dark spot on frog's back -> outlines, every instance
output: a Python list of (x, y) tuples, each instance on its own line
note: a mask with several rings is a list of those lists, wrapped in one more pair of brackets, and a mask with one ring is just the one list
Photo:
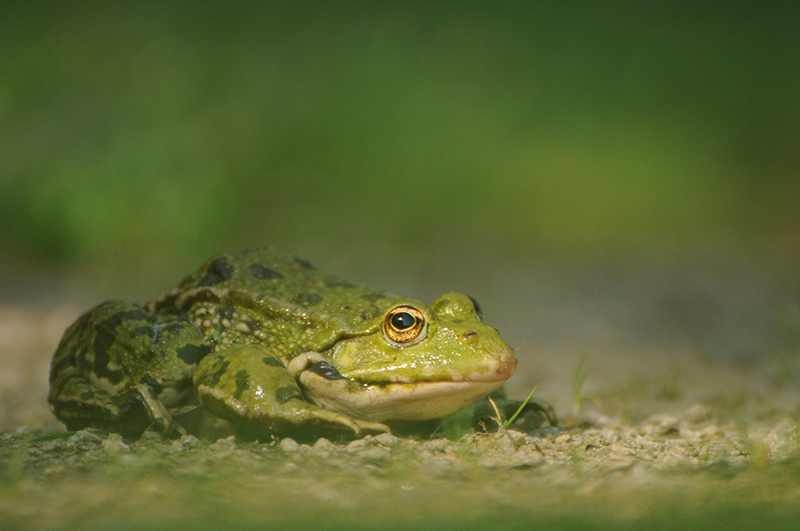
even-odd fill
[(197, 285), (205, 287), (217, 285), (231, 278), (235, 272), (235, 267), (224, 257), (220, 257), (213, 261), (208, 267), (203, 277)]
[(294, 261), (302, 268), (307, 270), (314, 269), (314, 266), (308, 261), (298, 257), (294, 257)]
[(283, 365), (279, 360), (269, 356), (265, 356), (262, 360), (265, 365), (270, 366), (279, 367), (283, 367)]
[(92, 319), (92, 312), (86, 312), (66, 331), (60, 343), (65, 345), (73, 343), (76, 337), (79, 337), (87, 327), (87, 325)]
[(283, 278), (283, 275), (279, 272), (264, 266), (260, 264), (253, 264), (249, 267), (253, 275), (253, 276), (261, 280), (267, 280), (278, 279)]
[(235, 375), (235, 382), (236, 388), (234, 396), (237, 400), (241, 397), (242, 393), (248, 389), (249, 389), (249, 373), (245, 370), (239, 370)]
[(208, 351), (204, 344), (196, 345), (192, 344), (188, 344), (176, 349), (176, 353), (179, 359), (188, 365), (197, 364), (201, 359), (207, 355)]
[(202, 378), (202, 383), (210, 387), (216, 387), (222, 376), (227, 370), (230, 364), (230, 361), (226, 360), (221, 356), (217, 356), (213, 363), (213, 372), (204, 374)]
[(321, 302), (324, 298), (320, 295), (315, 293), (297, 293), (291, 300), (296, 304), (306, 307), (313, 306)]
[(298, 386), (287, 386), (276, 389), (275, 394), (276, 401), (280, 404), (285, 403), (294, 398), (302, 398), (302, 393)]
[(131, 335), (134, 337), (148, 337), (154, 341), (156, 336), (156, 332), (152, 326), (148, 325), (136, 328), (131, 331)]
[(356, 288), (357, 286), (353, 283), (336, 278), (329, 278), (324, 281), (325, 287), (335, 288), (339, 287), (344, 288)]
[(115, 341), (117, 334), (117, 330), (122, 329), (123, 323), (140, 323), (142, 326), (133, 329), (131, 333), (135, 336), (151, 334), (151, 338), (154, 334), (151, 322), (152, 316), (141, 309), (133, 310), (115, 313), (106, 319), (102, 321), (95, 323), (94, 327), (96, 335), (95, 343), (97, 347), (106, 349)]
[(146, 326), (140, 328), (148, 328), (152, 338), (154, 334), (152, 327), (147, 325), (147, 320), (150, 316), (141, 309), (119, 312), (102, 321), (95, 323), (93, 327), (94, 333), (91, 350), (94, 354), (93, 371), (99, 377), (104, 378), (114, 384), (122, 380), (122, 371), (111, 371), (108, 366), (110, 361), (109, 350), (114, 344), (118, 336), (118, 330), (123, 329), (123, 323), (131, 321), (135, 323), (142, 323)]

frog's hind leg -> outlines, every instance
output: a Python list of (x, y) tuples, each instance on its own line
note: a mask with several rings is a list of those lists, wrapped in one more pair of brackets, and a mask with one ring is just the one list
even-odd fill
[(75, 367), (63, 368), (52, 380), (49, 399), (51, 409), (55, 416), (65, 424), (68, 430), (73, 431), (91, 427), (100, 428), (108, 428), (117, 423), (130, 408), (130, 397), (126, 395), (113, 396), (89, 383)]
[(186, 431), (179, 423), (175, 422), (167, 409), (159, 398), (153, 387), (140, 382), (131, 390), (132, 396), (140, 401), (147, 416), (150, 422), (146, 429), (168, 436), (186, 435)]
[(130, 438), (138, 438), (143, 432), (150, 430), (167, 435), (178, 435), (185, 434), (185, 430), (178, 424), (174, 422), (168, 410), (159, 399), (154, 389), (144, 383), (140, 383), (118, 394), (113, 395), (93, 385), (75, 371), (63, 370), (51, 385), (51, 394), (49, 400), (53, 412), (66, 426), (67, 430), (74, 431), (87, 428), (109, 429)]
[[(112, 430), (134, 439), (149, 429), (168, 435), (178, 435), (186, 432), (174, 422), (158, 393), (166, 388), (169, 392), (185, 388), (185, 393), (191, 394), (191, 376), (197, 357), (205, 351), (200, 332), (189, 323), (173, 317), (154, 316), (132, 303), (113, 301), (97, 306), (78, 319), (65, 333), (55, 353), (51, 367), (49, 400), (53, 414), (71, 430), (93, 427)], [(173, 351), (178, 347), (184, 356), (180, 359)]]

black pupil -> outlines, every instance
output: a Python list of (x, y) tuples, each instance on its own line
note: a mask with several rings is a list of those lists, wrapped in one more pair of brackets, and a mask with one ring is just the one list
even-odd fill
[(396, 329), (401, 330), (407, 329), (412, 327), (416, 324), (416, 319), (410, 314), (406, 312), (401, 312), (392, 316), (392, 324)]

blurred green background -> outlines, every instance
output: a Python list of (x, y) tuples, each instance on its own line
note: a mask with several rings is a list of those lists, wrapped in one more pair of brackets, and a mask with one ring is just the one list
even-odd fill
[(215, 252), (265, 244), (322, 257), (365, 255), (432, 257), (446, 253), (489, 261), (499, 256), (617, 252), (665, 243), (678, 247), (720, 242), (778, 241), (791, 248), (800, 228), (800, 4), (733, 2), (563, 4), (556, 2), (288, 2), (238, 3), (137, 1), (124, 3), (6, 2), (0, 8), (0, 246), (4, 265), (167, 272), (174, 281)]
[[(602, 413), (638, 420), (661, 410), (681, 414), (696, 401), (724, 411), (781, 411), (799, 419), (800, 349), (800, 2), (433, 2), (429, 1), (241, 2), (182, 1), (72, 2), (6, 0), (0, 4), (0, 380), (0, 429), (56, 424), (45, 402), (49, 359), (64, 328), (88, 307), (110, 297), (145, 302), (216, 253), (271, 244), (353, 281), (430, 301), (446, 290), (473, 294), (521, 361), (508, 393), (523, 399), (533, 388), (564, 417), (575, 403), (573, 378), (583, 366), (589, 375), (583, 396), (602, 396)], [(792, 503), (768, 467), (756, 486), (730, 481), (722, 512), (738, 515), (752, 503)], [(605, 487), (593, 480), (555, 504), (581, 522)], [(664, 502), (637, 467), (625, 477), (644, 498), (617, 497), (626, 507)], [(26, 481), (19, 492), (33, 493), (31, 516), (65, 507), (63, 499), (42, 505)], [(82, 487), (79, 502), (56, 521), (64, 522), (94, 499)], [(696, 502), (692, 519), (706, 499), (671, 485)], [(500, 500), (490, 492), (474, 505)]]

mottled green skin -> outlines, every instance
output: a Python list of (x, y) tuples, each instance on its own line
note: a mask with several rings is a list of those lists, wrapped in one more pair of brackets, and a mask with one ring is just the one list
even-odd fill
[[(54, 414), (72, 430), (88, 427), (111, 428), (133, 436), (154, 422), (160, 431), (173, 428), (167, 409), (189, 404), (194, 399), (192, 376), (197, 364), (208, 352), (200, 331), (183, 319), (172, 316), (154, 316), (136, 304), (119, 301), (108, 301), (88, 311), (67, 329), (56, 351), (51, 365), (49, 401)], [(140, 403), (145, 407), (130, 407)]]
[[(300, 436), (338, 432), (358, 435), (388, 431), (384, 421), (423, 418), (449, 413), (465, 404), (430, 402), (418, 416), (416, 406), (396, 409), (394, 403), (419, 398), (418, 387), (428, 382), (494, 379), (500, 383), (512, 374), (517, 361), (494, 330), (482, 324), (474, 301), (461, 294), (444, 295), (429, 308), (419, 302), (348, 283), (297, 258), (268, 249), (216, 256), (175, 288), (142, 307), (128, 302), (106, 302), (84, 314), (66, 332), (52, 360), (50, 402), (53, 413), (71, 429), (97, 426), (135, 435), (149, 428), (169, 434), (201, 431), (216, 419), (225, 419), (235, 432), (259, 439), (276, 433)], [(399, 305), (412, 305), (426, 316), (426, 336), (416, 344), (402, 348), (388, 340), (381, 331), (386, 313)], [(356, 401), (356, 406), (330, 405), (324, 396)], [(372, 411), (371, 403), (382, 403), (380, 411)], [(467, 393), (462, 401), (475, 400)]]
[(309, 351), (319, 352), (329, 347), (340, 337), (360, 335), (377, 329), (378, 320), (387, 309), (410, 300), (349, 283), (310, 265), (307, 261), (268, 249), (215, 257), (193, 274), (184, 279), (177, 288), (156, 298), (146, 306), (154, 314), (184, 315), (202, 331), (207, 345), (213, 350), (237, 344), (259, 343), (285, 363), (297, 353)]

